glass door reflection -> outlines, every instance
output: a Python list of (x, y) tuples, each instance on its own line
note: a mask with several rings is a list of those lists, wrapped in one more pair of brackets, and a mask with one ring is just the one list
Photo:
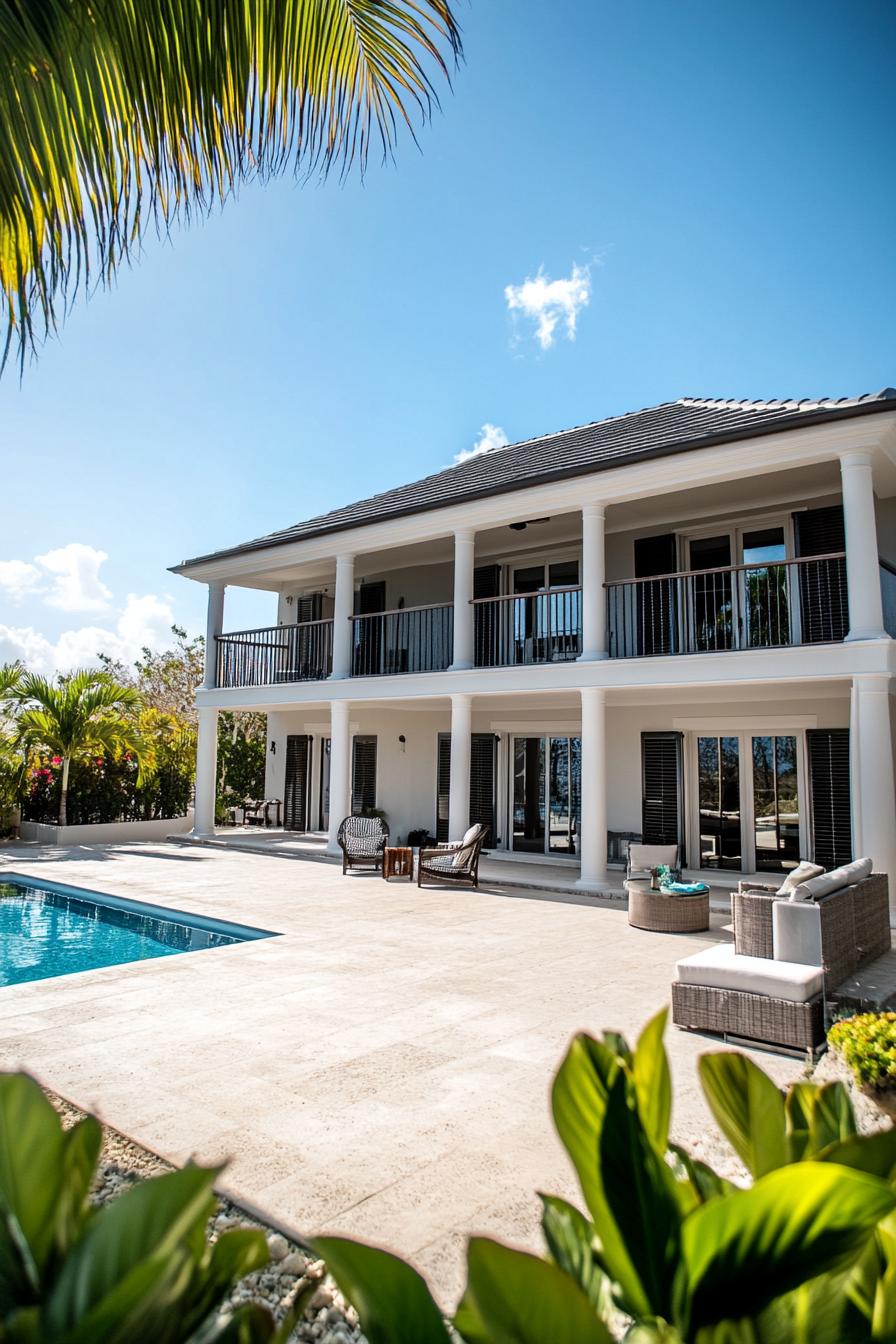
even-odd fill
[(698, 770), (699, 845), (701, 868), (741, 870), (742, 865), (740, 789), (740, 760), (739, 739), (735, 737), (700, 736), (697, 741)]
[(797, 767), (797, 740), (795, 736), (769, 736), (752, 737), (752, 758), (755, 862), (757, 872), (778, 872), (796, 867), (800, 860), (800, 812)]
[(569, 736), (547, 737), (515, 737), (513, 744), (512, 819), (512, 848), (518, 852), (571, 855), (575, 853), (581, 814), (581, 738)]

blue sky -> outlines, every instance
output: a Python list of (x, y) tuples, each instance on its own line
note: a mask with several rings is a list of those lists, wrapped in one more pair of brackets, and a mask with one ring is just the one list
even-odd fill
[[(98, 644), (127, 656), (144, 638), (160, 641), (172, 617), (197, 632), (204, 626), (204, 590), (165, 571), (182, 558), (235, 543), (445, 466), (494, 425), (512, 441), (683, 395), (761, 397), (857, 394), (896, 382), (896, 277), (892, 240), (896, 195), (890, 161), (896, 99), (892, 74), (896, 9), (888, 0), (725, 4), (714, 1), (458, 0), (467, 57), (417, 148), (405, 137), (392, 165), (371, 164), (364, 182), (302, 186), (289, 179), (245, 190), (209, 221), (147, 243), (139, 264), (121, 274), (114, 289), (77, 304), (63, 331), (19, 381), (8, 372), (0, 385), (4, 515), (0, 560), (0, 658), (21, 653), (46, 666), (87, 659)], [(275, 619), (270, 596), (229, 592), (226, 624), (238, 629)], [(545, 349), (535, 306), (552, 297), (566, 301)]]

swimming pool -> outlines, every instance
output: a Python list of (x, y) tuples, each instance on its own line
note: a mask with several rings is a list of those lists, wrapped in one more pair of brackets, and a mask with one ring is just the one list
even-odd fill
[(0, 878), (0, 986), (8, 986), (87, 970), (220, 947), (276, 935), (268, 931), (202, 917), (144, 903), (10, 874)]

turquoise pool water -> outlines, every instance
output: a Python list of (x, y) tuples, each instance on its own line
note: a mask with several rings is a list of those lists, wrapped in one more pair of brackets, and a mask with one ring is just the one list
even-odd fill
[(36, 885), (19, 879), (0, 881), (0, 987), (109, 966), (230, 945), (252, 939), (272, 936), (270, 932), (183, 914), (137, 902), (50, 884)]

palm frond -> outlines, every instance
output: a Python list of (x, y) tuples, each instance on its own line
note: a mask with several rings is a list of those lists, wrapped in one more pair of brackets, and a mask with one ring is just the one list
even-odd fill
[(55, 327), (82, 286), (107, 283), (152, 226), (163, 231), (224, 201), (242, 181), (273, 176), (291, 165), (300, 173), (364, 167), (373, 148), (390, 155), (400, 126), (428, 116), (437, 100), (436, 85), (460, 54), (460, 32), (447, 0), (118, 0), (0, 0), (0, 293), (7, 323), (3, 361), (14, 342), (21, 358)]

